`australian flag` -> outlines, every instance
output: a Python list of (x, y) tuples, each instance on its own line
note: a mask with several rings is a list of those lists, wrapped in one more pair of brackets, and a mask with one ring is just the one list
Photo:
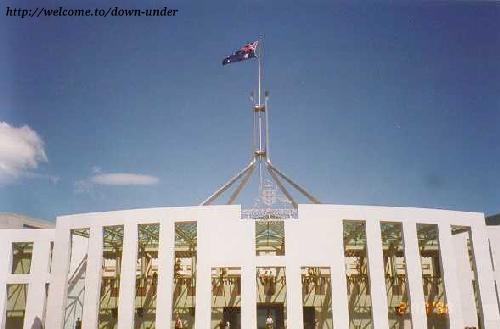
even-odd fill
[(249, 59), (257, 57), (256, 54), (256, 50), (258, 45), (258, 41), (254, 41), (245, 45), (223, 60), (222, 64), (224, 65)]

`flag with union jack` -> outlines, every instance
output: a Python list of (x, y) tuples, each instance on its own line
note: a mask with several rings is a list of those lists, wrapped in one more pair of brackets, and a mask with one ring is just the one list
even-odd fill
[(229, 56), (228, 56), (223, 60), (222, 64), (224, 65), (249, 59), (257, 57), (256, 54), (257, 47), (258, 45), (258, 41), (254, 41), (246, 44)]

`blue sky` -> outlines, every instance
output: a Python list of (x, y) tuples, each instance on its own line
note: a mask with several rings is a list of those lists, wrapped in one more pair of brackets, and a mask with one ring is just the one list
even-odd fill
[[(274, 163), (325, 203), (431, 207), (492, 213), (500, 212), (500, 4), (491, 3), (441, 2), (368, 2), (296, 1), (234, 1), (203, 4), (187, 1), (144, 1), (131, 4), (120, 0), (116, 5), (143, 8), (167, 6), (181, 10), (177, 17), (139, 18), (42, 18), (34, 19), (0, 16), (0, 120), (5, 142), (0, 141), (0, 171), (0, 211), (17, 212), (48, 219), (64, 214), (157, 206), (196, 205), (212, 193), (214, 189), (247, 163), (250, 151), (251, 119), (248, 96), (256, 82), (255, 61), (221, 66), (222, 58), (262, 33), (265, 45), (265, 87), (270, 90), (271, 149)], [(66, 7), (102, 8), (101, 2), (64, 2)], [(30, 8), (43, 5), (43, 1), (15, 3)], [(47, 7), (63, 5), (55, 1), (45, 1)], [(29, 149), (9, 147), (11, 141)], [(129, 172), (129, 178), (116, 175)]]

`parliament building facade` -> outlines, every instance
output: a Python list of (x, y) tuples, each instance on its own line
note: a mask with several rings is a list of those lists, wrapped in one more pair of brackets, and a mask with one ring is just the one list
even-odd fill
[(500, 227), (487, 226), (482, 213), (417, 208), (300, 204), (296, 218), (242, 218), (241, 206), (227, 205), (141, 209), (60, 216), (52, 227), (32, 221), (20, 225), (19, 218), (4, 222), (0, 232), (0, 323), (2, 329), (150, 329), (154, 328), (239, 329), (271, 328), (276, 329), (383, 329), (500, 328), (499, 294), (500, 269)]

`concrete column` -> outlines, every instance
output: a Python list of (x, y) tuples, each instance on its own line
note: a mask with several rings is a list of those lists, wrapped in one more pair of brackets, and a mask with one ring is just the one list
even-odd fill
[(500, 269), (500, 241), (498, 241), (498, 238), (500, 238), (500, 230), (498, 230), (498, 236), (496, 235), (496, 231), (492, 231), (495, 229), (489, 228), (487, 231), (489, 242), (489, 244), (490, 256), (495, 279), (496, 281), (500, 281), (500, 276), (497, 274), (500, 274), (497, 269)]
[(332, 291), (332, 301), (333, 323), (334, 328), (345, 329), (349, 328), (349, 313), (347, 291), (347, 283), (345, 269), (343, 237), (343, 221), (340, 219), (332, 219), (330, 224), (336, 228), (332, 232), (331, 240), (334, 245), (333, 250), (326, 251), (331, 255), (331, 259)]
[(57, 241), (54, 246), (51, 278), (50, 283), (50, 291), (48, 300), (46, 324), (45, 327), (52, 329), (59, 329), (63, 328), (63, 321), (66, 302), (67, 291), (67, 280), (69, 265), (71, 250), (71, 239), (69, 227), (58, 221), (55, 233), (54, 241)]
[(410, 304), (412, 327), (415, 328), (423, 329), (427, 328), (427, 317), (425, 307), (425, 301), (424, 297), (421, 264), (417, 233), (415, 222), (404, 221), (402, 224), (403, 230), (404, 252), (405, 252), (406, 268)]
[(50, 241), (44, 239), (34, 241), (33, 252), (29, 277), (30, 284), (29, 285), (26, 306), (24, 326), (26, 328), (31, 328), (34, 323), (41, 323), (43, 318), (43, 311), (46, 303), (45, 296), (45, 284), (47, 283), (48, 275), (48, 261), (50, 250)]
[(199, 259), (197, 266), (196, 293), (195, 325), (195, 329), (210, 329), (211, 307), (211, 266), (203, 259)]
[(161, 329), (170, 329), (172, 319), (172, 301), (173, 297), (172, 293), (173, 281), (174, 254), (175, 240), (175, 228), (173, 222), (166, 221), (160, 223), (159, 249), (158, 260), (158, 279), (156, 313), (156, 328)]
[(135, 293), (136, 271), (137, 256), (138, 234), (138, 230), (137, 223), (126, 223), (124, 226), (124, 234), (122, 263), (120, 284), (119, 291), (118, 318), (118, 329), (129, 329), (134, 327), (135, 305)]
[(461, 311), (461, 298), (459, 290), (461, 289), (458, 279), (454, 248), (451, 232), (451, 227), (449, 223), (438, 223), (440, 256), (442, 273), (443, 275), (446, 299), (449, 314), (450, 328), (464, 328), (464, 323)]
[(6, 233), (0, 231), (0, 236), (2, 237), (0, 240), (0, 269), (7, 269), (0, 272), (0, 328), (5, 328), (5, 315), (7, 295), (6, 294), (6, 289), (7, 279), (8, 273), (11, 273), (11, 265), (12, 251), (11, 242), (8, 240), (6, 240), (6, 236), (2, 236)]
[[(208, 235), (201, 234), (197, 234), (197, 253), (196, 276), (196, 290), (195, 325), (195, 329), (210, 329), (211, 307), (211, 271), (210, 256), (213, 251)], [(197, 232), (208, 232), (213, 228), (208, 221), (197, 221)]]
[(256, 308), (257, 295), (256, 288), (256, 268), (255, 264), (251, 263), (242, 266), (241, 271), (241, 329), (255, 329), (257, 325), (256, 318), (257, 317)]
[(103, 240), (102, 226), (92, 226), (90, 229), (90, 235), (88, 243), (88, 250), (87, 267), (85, 277), (85, 291), (84, 304), (82, 318), (82, 329), (93, 329), (97, 328), (98, 313), (100, 294), (101, 272)]
[(489, 248), (491, 253), (490, 255), (492, 264), (494, 279), (496, 288), (497, 302), (497, 309), (500, 315), (500, 267), (500, 228), (494, 227), (489, 227), (486, 229), (489, 239)]
[(303, 329), (303, 317), (302, 294), (301, 274), (301, 270), (299, 266), (295, 264), (290, 264), (285, 268), (286, 277), (287, 299), (287, 329)]
[(457, 276), (461, 289), (459, 290), (462, 302), (460, 310), (464, 322), (464, 326), (473, 327), (478, 327), (478, 317), (473, 286), (474, 275), (470, 265), (469, 256), (467, 245), (467, 240), (469, 236), (469, 231), (456, 234), (452, 234), (453, 245), (455, 253), (455, 260), (457, 267)]
[(491, 329), (500, 328), (500, 317), (497, 304), (495, 288), (494, 275), (489, 255), (487, 228), (484, 224), (471, 227), (473, 252), (473, 256), (476, 267), (477, 275), (476, 279), (479, 287), (480, 303), (481, 307), (480, 311), (484, 320), (484, 325), (485, 329)]
[(385, 329), (389, 327), (388, 318), (388, 311), (384, 267), (380, 222), (376, 219), (367, 219), (366, 224), (367, 247), (369, 270), (369, 276), (371, 293), (372, 315), (374, 329)]

